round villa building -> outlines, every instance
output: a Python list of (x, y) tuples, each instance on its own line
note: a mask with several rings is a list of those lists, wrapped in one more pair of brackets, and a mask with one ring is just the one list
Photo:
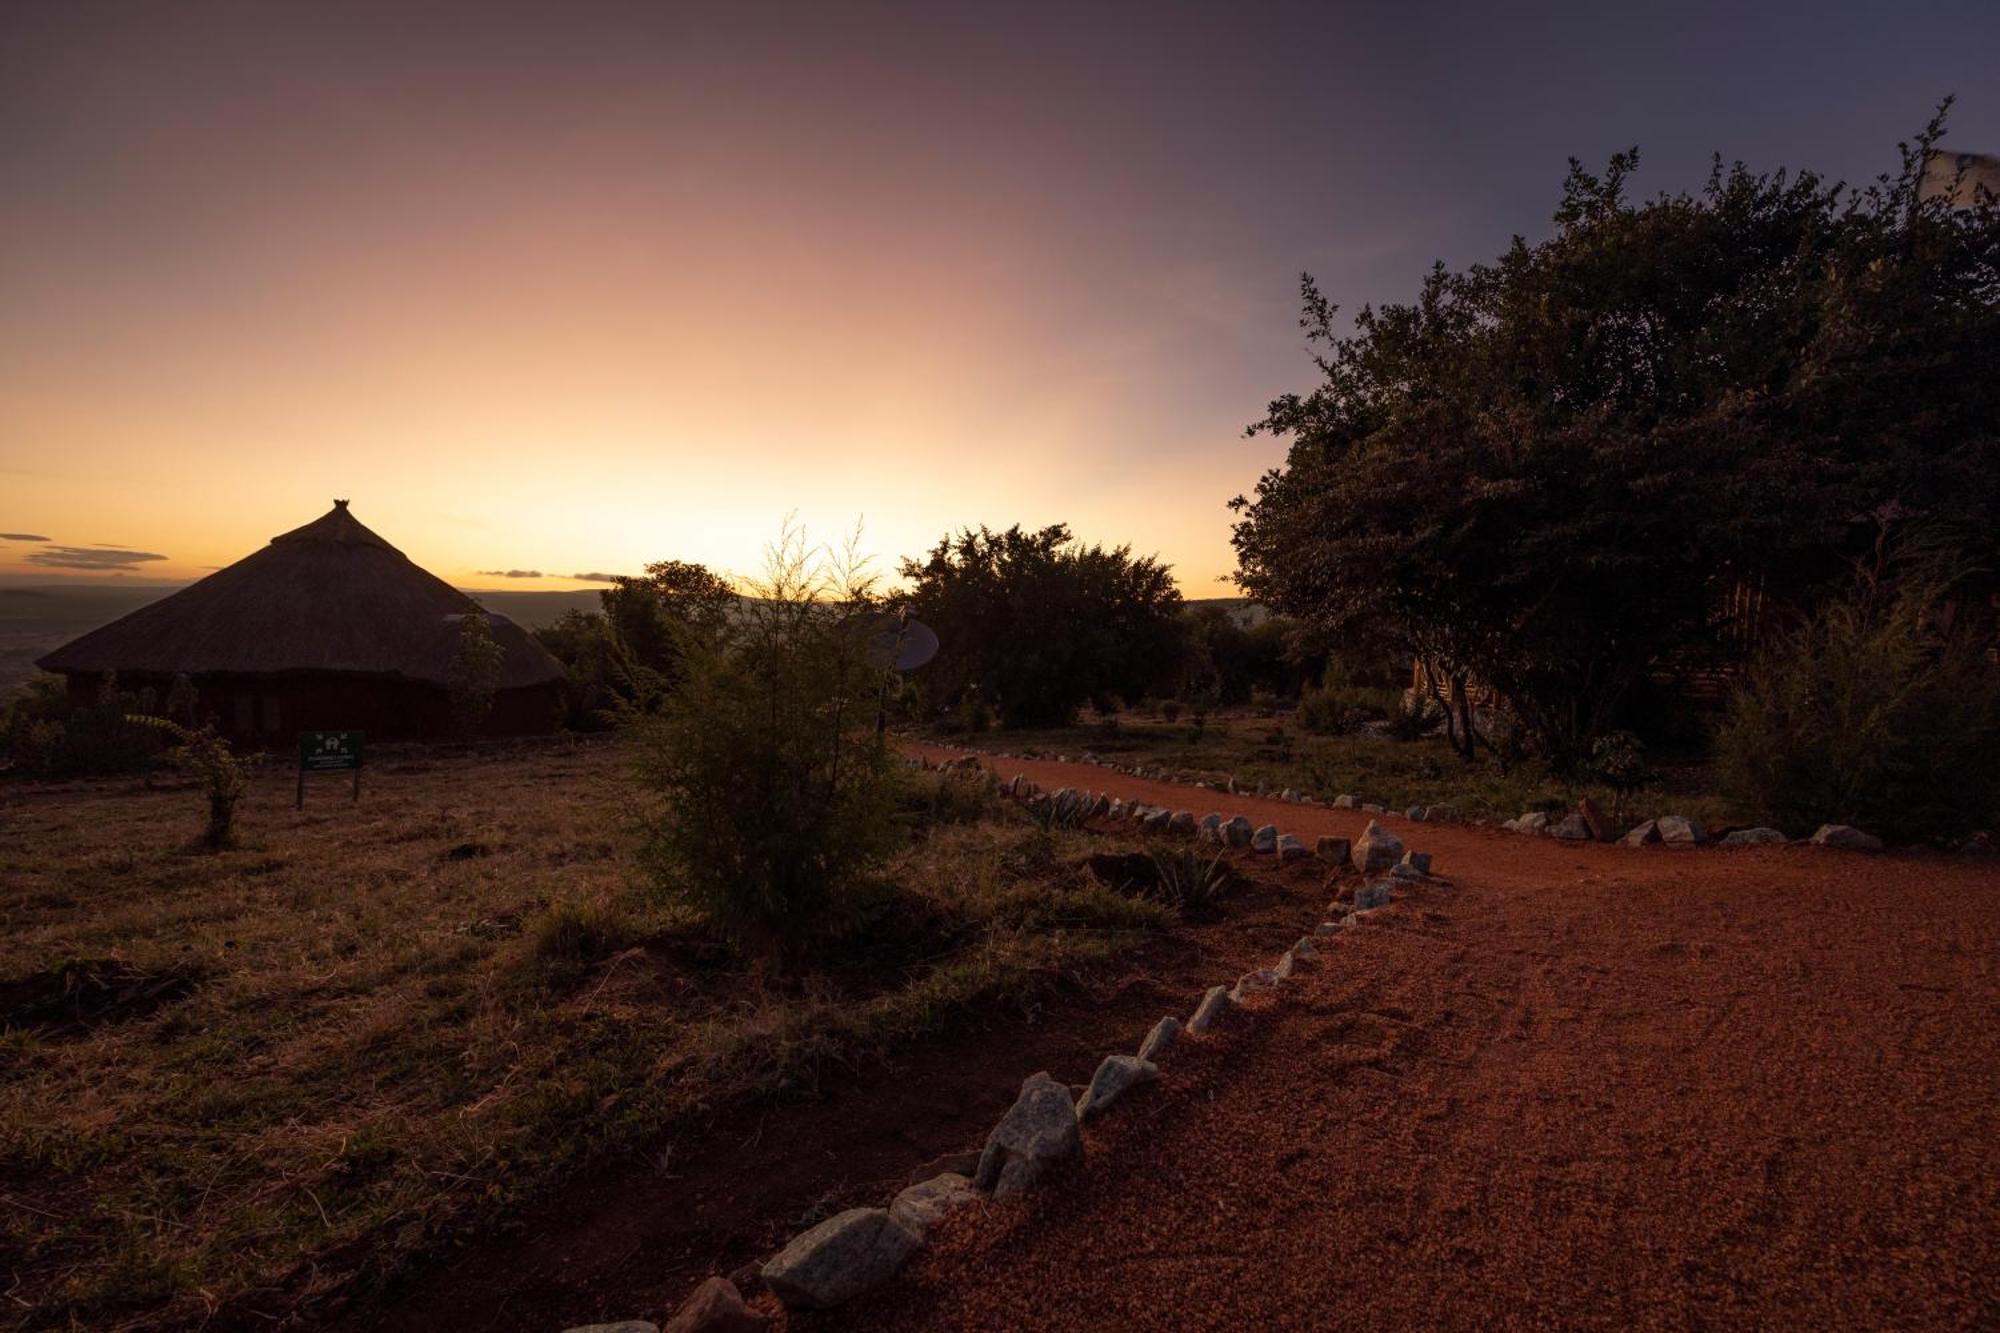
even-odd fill
[[(187, 587), (91, 632), (38, 660), (39, 667), (66, 676), (71, 699), (89, 703), (112, 673), (121, 689), (151, 688), (164, 699), (176, 676), (188, 676), (197, 693), (197, 713), (234, 738), (276, 743), (299, 731), (352, 729), (383, 737), (417, 738), (445, 736), (454, 730), (448, 684), (463, 617), (475, 602), (419, 566), (353, 517), (343, 499), (327, 515), (272, 539), (266, 547)], [(530, 634), (504, 616), (488, 613), (493, 637), (502, 651), (497, 694), (484, 730), (490, 734), (540, 733), (555, 728), (562, 667)]]

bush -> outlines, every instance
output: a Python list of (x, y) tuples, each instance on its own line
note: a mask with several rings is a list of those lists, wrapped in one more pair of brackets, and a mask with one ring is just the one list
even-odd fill
[(52, 675), (34, 679), (0, 716), (0, 758), (14, 771), (36, 778), (102, 776), (142, 771), (152, 766), (166, 743), (161, 734), (130, 720), (145, 710), (139, 695), (118, 689), (115, 677), (106, 675), (93, 703), (75, 707), (68, 701), (64, 681)]
[(246, 768), (211, 724), (193, 729), (164, 718), (146, 715), (134, 715), (126, 720), (133, 725), (151, 729), (172, 737), (178, 743), (169, 757), (192, 772), (201, 785), (209, 809), (202, 843), (209, 849), (220, 850), (234, 845), (234, 817), (236, 806), (248, 790)]
[(1157, 851), (1152, 854), (1157, 874), (1156, 896), (1184, 911), (1209, 907), (1234, 884), (1234, 872), (1221, 853), (1206, 857), (1192, 849), (1183, 848), (1168, 852)]
[(1303, 693), (1296, 711), (1296, 718), (1300, 726), (1310, 734), (1326, 736), (1345, 735), (1356, 731), (1368, 718), (1368, 713), (1342, 692), (1316, 688)]
[(646, 862), (662, 891), (700, 914), (719, 935), (765, 963), (779, 965), (850, 925), (869, 871), (897, 844), (895, 765), (873, 728), (881, 672), (867, 663), (873, 588), (850, 551), (844, 559), (810, 554), (800, 534), (789, 529), (770, 553), (767, 577), (734, 621), (698, 632), (679, 627), (681, 683), (637, 729), (638, 782), (659, 801), (643, 821)]
[(1753, 660), (1745, 681), (1734, 695), (1716, 746), (1723, 789), (1750, 814), (1790, 833), (1804, 833), (1823, 822), (1849, 823), (1897, 840), (1940, 838), (1991, 825), (2000, 791), (2000, 672), (1964, 637), (1939, 636), (1944, 586), (1936, 579), (1917, 578), (1898, 590), (1865, 579), (1852, 597), (1834, 602)]
[(475, 601), (460, 617), (459, 631), (448, 666), (448, 691), (454, 723), (462, 739), (469, 741), (477, 736), (492, 711), (504, 661), (504, 651), (492, 635), (490, 623), (484, 609)]
[(995, 781), (990, 769), (942, 769), (908, 772), (899, 792), (898, 807), (917, 828), (926, 829), (940, 826), (974, 823), (992, 813), (998, 803)]
[(1389, 715), (1389, 736), (1397, 741), (1410, 742), (1424, 738), (1436, 730), (1444, 720), (1443, 713), (1431, 699), (1420, 696), (1400, 699)]

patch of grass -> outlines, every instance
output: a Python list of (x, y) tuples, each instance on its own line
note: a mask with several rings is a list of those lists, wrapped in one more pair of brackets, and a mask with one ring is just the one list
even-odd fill
[(1456, 805), (1470, 818), (1507, 819), (1530, 810), (1566, 813), (1587, 795), (1616, 820), (1636, 820), (1667, 813), (1684, 814), (1713, 827), (1742, 822), (1743, 815), (1719, 794), (1705, 755), (1650, 755), (1658, 780), (1632, 791), (1619, 791), (1601, 783), (1559, 778), (1533, 760), (1506, 770), (1485, 757), (1468, 765), (1438, 736), (1405, 741), (1359, 735), (1319, 735), (1242, 709), (1212, 716), (1201, 733), (1127, 713), (1115, 736), (1093, 726), (994, 733), (982, 742), (996, 748), (1046, 757), (1088, 751), (1120, 763), (1154, 765), (1215, 786), (1232, 777), (1241, 789), (1292, 790), (1326, 799), (1346, 793), (1399, 810), (1415, 805)]
[[(31, 795), (8, 807), (10, 871), (0, 889), (0, 978), (32, 976), (64, 958), (114, 959), (137, 976), (200, 975), (204, 980), (171, 1003), (53, 1041), (23, 1029), (0, 1036), (0, 1172), (17, 1207), (0, 1210), (0, 1251), (8, 1255), (9, 1321), (30, 1328), (195, 1324), (254, 1289), (258, 1311), (305, 1304), (359, 1278), (370, 1281), (507, 1218), (581, 1167), (758, 1098), (807, 1094), (827, 1077), (975, 1012), (1028, 1005), (1079, 965), (1115, 954), (1175, 920), (1172, 907), (1108, 890), (1077, 867), (1105, 838), (1085, 831), (1043, 829), (976, 775), (922, 775), (932, 790), (904, 811), (906, 844), (881, 867), (852, 929), (815, 968), (759, 979), (646, 888), (622, 815), (627, 758), (608, 745), (563, 756), (559, 783), (549, 755), (453, 756), (385, 770), (357, 806), (294, 808), (287, 774), (257, 774), (238, 814), (249, 847), (196, 857), (182, 852), (186, 795), (120, 788)], [(475, 842), (488, 854), (454, 858), (452, 849)]]

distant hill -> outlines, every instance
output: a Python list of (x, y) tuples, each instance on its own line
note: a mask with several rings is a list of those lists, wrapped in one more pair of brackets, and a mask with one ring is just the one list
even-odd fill
[(1189, 609), (1214, 606), (1224, 608), (1245, 628), (1256, 625), (1269, 618), (1269, 611), (1261, 605), (1245, 597), (1213, 597), (1197, 599), (1187, 599), (1186, 604)]
[(601, 609), (599, 593), (596, 589), (564, 591), (534, 591), (461, 589), (477, 600), (489, 612), (503, 616), (531, 630), (546, 627), (571, 610), (590, 612)]

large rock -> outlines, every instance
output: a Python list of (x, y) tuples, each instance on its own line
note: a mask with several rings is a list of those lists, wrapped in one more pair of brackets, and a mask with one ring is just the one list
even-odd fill
[(1172, 813), (1162, 808), (1154, 808), (1142, 821), (1142, 829), (1148, 833), (1164, 834), (1168, 831), (1172, 818)]
[(1851, 826), (1827, 824), (1820, 827), (1810, 839), (1814, 844), (1835, 849), (1861, 851), (1882, 851), (1884, 846), (1881, 839)]
[(1766, 827), (1734, 830), (1721, 838), (1718, 845), (1724, 847), (1771, 845), (1788, 843), (1789, 839), (1781, 831)]
[(1306, 858), (1310, 855), (1301, 840), (1290, 834), (1283, 834), (1278, 837), (1275, 850), (1281, 862), (1288, 862)]
[(1319, 858), (1328, 863), (1338, 867), (1345, 867), (1351, 859), (1352, 844), (1350, 839), (1331, 836), (1321, 836), (1316, 840), (1315, 851)]
[(1240, 1003), (1252, 996), (1275, 988), (1280, 978), (1278, 973), (1272, 968), (1261, 968), (1245, 974), (1239, 979), (1229, 996), (1233, 1002)]
[(1272, 853), (1277, 849), (1278, 833), (1274, 825), (1267, 824), (1257, 828), (1253, 834), (1250, 845), (1252, 851), (1260, 853)]
[(1657, 822), (1661, 842), (1670, 847), (1694, 847), (1704, 841), (1704, 832), (1699, 824), (1682, 816), (1669, 815), (1660, 817)]
[[(822, 1309), (836, 1307), (879, 1286), (893, 1276), (922, 1243), (921, 1235), (882, 1208), (857, 1208), (835, 1215), (794, 1239), (760, 1271), (765, 1283), (787, 1306)], [(1061, 1097), (1065, 1110), (1070, 1105), (1066, 1094)]]
[(1414, 822), (1423, 822), (1427, 820), (1428, 814), (1427, 806), (1416, 805), (1405, 808), (1404, 817)]
[(1173, 813), (1169, 820), (1168, 831), (1176, 835), (1187, 836), (1193, 835), (1197, 826), (1196, 816), (1191, 811), (1181, 810)]
[(1399, 865), (1413, 871), (1420, 876), (1428, 877), (1431, 872), (1432, 857), (1430, 853), (1411, 850), (1405, 853)]
[(944, 1173), (922, 1182), (910, 1185), (899, 1193), (890, 1204), (890, 1215), (926, 1239), (931, 1229), (952, 1212), (980, 1201), (982, 1197), (968, 1176), (955, 1173)]
[(1570, 841), (1592, 841), (1593, 834), (1588, 821), (1581, 813), (1571, 813), (1548, 830), (1552, 837)]
[(1357, 799), (1350, 794), (1340, 794), (1335, 797), (1331, 803), (1332, 808), (1341, 809), (1357, 809)]
[(1372, 819), (1355, 842), (1352, 853), (1352, 863), (1356, 870), (1365, 875), (1388, 870), (1401, 858), (1406, 848), (1398, 837)]
[(1131, 1055), (1107, 1055), (1100, 1064), (1086, 1090), (1076, 1103), (1076, 1112), (1078, 1120), (1088, 1120), (1101, 1113), (1133, 1087), (1157, 1078), (1157, 1067), (1149, 1061)]
[(1199, 840), (1206, 843), (1219, 844), (1225, 840), (1223, 829), (1223, 820), (1219, 813), (1210, 813), (1203, 818), (1198, 828), (1197, 835)]
[(1392, 902), (1392, 885), (1387, 881), (1377, 881), (1361, 886), (1355, 890), (1352, 906), (1358, 912), (1385, 906)]
[(1081, 1150), (1075, 1106), (1068, 1089), (1042, 1071), (1025, 1079), (1017, 1100), (988, 1137), (975, 1178), (976, 1185), (999, 1199), (1035, 1184), (1049, 1170)]
[(749, 1309), (733, 1282), (721, 1276), (712, 1276), (703, 1282), (663, 1328), (662, 1333), (760, 1333), (770, 1322), (767, 1317)]
[(1603, 841), (1608, 839), (1610, 828), (1609, 824), (1601, 810), (1590, 797), (1585, 796), (1579, 801), (1576, 813), (1585, 823), (1593, 840)]
[(1138, 1059), (1156, 1063), (1173, 1045), (1183, 1029), (1182, 1021), (1176, 1016), (1165, 1016), (1149, 1032), (1138, 1050)]
[(1250, 845), (1253, 835), (1253, 828), (1246, 816), (1238, 815), (1231, 818), (1224, 827), (1227, 844), (1233, 848), (1244, 848)]
[(1533, 834), (1543, 833), (1549, 826), (1549, 817), (1545, 812), (1532, 811), (1523, 813), (1513, 823), (1516, 831)]
[(1225, 1017), (1232, 1004), (1227, 987), (1216, 986), (1207, 991), (1186, 1026), (1186, 1031), (1199, 1035), (1204, 1034), (1214, 1029)]
[(1644, 846), (1658, 843), (1661, 839), (1658, 820), (1647, 820), (1627, 832), (1621, 841), (1626, 846)]

